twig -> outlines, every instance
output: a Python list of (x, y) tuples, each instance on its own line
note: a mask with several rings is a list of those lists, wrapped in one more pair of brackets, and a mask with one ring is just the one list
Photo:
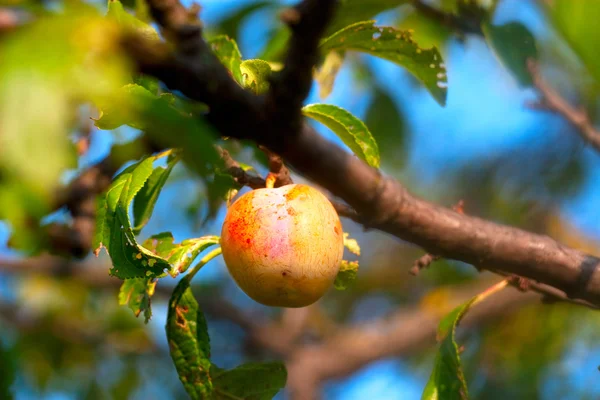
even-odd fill
[(535, 61), (530, 59), (527, 64), (527, 66), (532, 77), (534, 85), (540, 93), (542, 97), (539, 103), (538, 109), (545, 109), (560, 115), (570, 123), (576, 130), (579, 135), (585, 142), (590, 144), (595, 150), (600, 152), (600, 131), (595, 128), (585, 109), (574, 107), (543, 79), (539, 66)]
[[(428, 253), (421, 257), (416, 260), (413, 265), (409, 271), (413, 276), (417, 276), (421, 270), (428, 267), (435, 261), (439, 260), (441, 257)], [(464, 214), (464, 200), (460, 200), (454, 207), (453, 205), (453, 210), (460, 214)]]
[(259, 146), (260, 150), (264, 152), (266, 156), (267, 156), (270, 174), (275, 177), (274, 187), (278, 187), (294, 183), (293, 182), (288, 169), (285, 165), (282, 158), (278, 155), (272, 152), (264, 146)]

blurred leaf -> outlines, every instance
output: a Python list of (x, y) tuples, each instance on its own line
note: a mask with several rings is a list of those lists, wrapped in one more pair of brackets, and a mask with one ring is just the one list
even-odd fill
[(597, 82), (600, 82), (600, 54), (598, 51), (595, 38), (600, 37), (600, 26), (597, 21), (600, 21), (600, 2), (593, 0), (553, 0), (543, 2), (550, 18), (556, 28), (580, 59)]
[(241, 60), (241, 54), (235, 41), (227, 36), (222, 35), (210, 39), (208, 43), (215, 54), (224, 66), (229, 70), (233, 77), (238, 83), (242, 84), (243, 82), (242, 74), (240, 70)]
[(356, 239), (353, 239), (349, 238), (349, 233), (344, 232), (343, 235), (343, 242), (345, 247), (352, 253), (358, 256), (360, 256), (360, 247)]
[(282, 59), (286, 49), (287, 49), (287, 44), (291, 34), (290, 30), (287, 25), (281, 25), (270, 34), (268, 39), (258, 58), (269, 61), (278, 61)]
[(325, 104), (311, 104), (302, 108), (303, 114), (323, 124), (333, 131), (357, 156), (373, 167), (378, 168), (380, 164), (379, 147), (365, 124), (359, 119), (347, 111), (337, 106)]
[(111, 257), (113, 267), (110, 271), (111, 275), (116, 276), (122, 279), (141, 277), (153, 278), (162, 275), (170, 266), (166, 260), (154, 254), (137, 243), (129, 221), (129, 208), (133, 199), (141, 189), (152, 173), (154, 157), (149, 157), (130, 166), (115, 178), (109, 189), (99, 200), (96, 221), (96, 231), (94, 237), (93, 245), (96, 255), (104, 246)]
[(403, 4), (407, 3), (411, 0), (340, 0), (333, 20), (329, 27), (327, 28), (326, 35), (329, 35), (351, 24), (369, 19), (386, 10), (398, 7)]
[(386, 92), (381, 89), (376, 87), (373, 99), (366, 113), (365, 122), (378, 144), (381, 151), (382, 164), (388, 165), (392, 168), (401, 168), (405, 163), (407, 154), (406, 149), (406, 131), (403, 119), (399, 111), (396, 103)]
[[(113, 94), (111, 98), (104, 99), (99, 106), (101, 113), (100, 118), (94, 122), (99, 129), (114, 129), (125, 124), (144, 131), (152, 136), (159, 142), (164, 143), (165, 147), (177, 147), (182, 149), (184, 161), (203, 177), (210, 173), (215, 165), (222, 162), (214, 147), (214, 131), (197, 115), (191, 116), (193, 106), (174, 96), (170, 93), (166, 93), (158, 97), (139, 85), (129, 84), (124, 86)], [(167, 132), (177, 132), (177, 135), (164, 134)]]
[(128, 72), (125, 60), (117, 45), (119, 30), (115, 23), (107, 20), (92, 6), (79, 3), (59, 13), (41, 13), (29, 19), (27, 24), (3, 35), (0, 44), (0, 166), (3, 184), (0, 195), (0, 219), (8, 219), (14, 232), (10, 245), (30, 253), (39, 250), (45, 245), (39, 227), (39, 218), (50, 211), (56, 188), (64, 171), (77, 166), (75, 149), (68, 137), (75, 126), (78, 106), (113, 92), (127, 79)]
[(398, 28), (402, 30), (413, 29), (413, 39), (423, 48), (437, 47), (442, 53), (446, 42), (450, 38), (453, 33), (451, 29), (433, 19), (428, 17), (417, 11), (413, 10), (402, 14), (401, 18), (397, 25)]
[(344, 56), (343, 52), (332, 51), (327, 54), (324, 62), (316, 73), (315, 78), (320, 87), (319, 96), (322, 100), (328, 97), (331, 93), (333, 89), (336, 77), (344, 62)]
[(492, 17), (498, 2), (498, 0), (441, 0), (442, 11), (452, 14), (464, 19), (477, 19), (479, 20), (484, 19), (491, 20)]
[(212, 398), (213, 390), (213, 383), (209, 375), (211, 364), (209, 360), (210, 354), (210, 345), (206, 321), (191, 290), (188, 279), (183, 278), (176, 287), (169, 302), (166, 329), (170, 352), (181, 382), (192, 399), (205, 399)]
[(133, 232), (137, 235), (149, 220), (153, 212), (158, 197), (169, 176), (171, 171), (178, 161), (177, 157), (171, 154), (167, 160), (167, 165), (165, 168), (161, 167), (154, 169), (152, 173), (140, 191), (135, 197), (133, 203), (133, 211), (134, 223)]
[(243, 86), (249, 89), (256, 94), (264, 94), (269, 88), (269, 80), (272, 70), (271, 66), (266, 61), (258, 59), (253, 59), (251, 60), (246, 60), (242, 62), (240, 67), (243, 78)]
[(153, 235), (146, 240), (143, 244), (144, 248), (169, 262), (170, 266), (169, 272), (173, 277), (186, 271), (197, 256), (208, 247), (219, 244), (219, 236), (206, 236), (198, 238), (187, 239), (178, 244), (174, 244), (174, 238), (170, 232), (165, 232)]
[(208, 203), (208, 211), (202, 223), (204, 225), (215, 218), (220, 208), (228, 199), (228, 195), (231, 189), (238, 189), (239, 185), (230, 174), (221, 172), (220, 169), (214, 171), (213, 179), (206, 182), (207, 187), (206, 187)]
[(355, 281), (358, 271), (359, 265), (358, 261), (352, 261), (342, 260), (339, 271), (334, 282), (335, 289), (340, 290), (345, 290)]
[(136, 389), (143, 383), (139, 373), (136, 365), (132, 362), (128, 362), (124, 373), (119, 375), (119, 379), (110, 389), (110, 393), (113, 399), (129, 399), (133, 397)]
[(374, 21), (364, 21), (346, 27), (322, 41), (321, 48), (324, 53), (335, 50), (351, 50), (363, 52), (391, 61), (405, 68), (422, 82), (440, 105), (445, 105), (447, 90), (446, 70), (441, 56), (437, 48), (423, 49), (413, 40), (411, 32), (397, 30), (391, 27), (374, 27)]
[(230, 370), (223, 370), (213, 365), (211, 368), (211, 376), (214, 389), (214, 400), (220, 400), (240, 399), (251, 400), (270, 400), (285, 386), (287, 378), (287, 372), (285, 366), (280, 362), (272, 362), (268, 363), (247, 363)]
[(141, 109), (151, 102), (163, 102), (165, 107), (169, 104), (161, 99), (142, 86), (135, 84), (128, 84), (119, 89), (110, 100), (99, 104), (100, 114), (99, 118), (95, 120), (95, 126), (100, 129), (105, 130), (113, 130), (125, 124), (137, 129), (144, 130), (148, 124), (143, 117)]
[(225, 35), (232, 38), (237, 38), (241, 23), (250, 15), (260, 9), (273, 4), (268, 1), (259, 1), (243, 5), (233, 13), (225, 18), (218, 22), (216, 30)]
[(159, 36), (155, 29), (148, 24), (140, 20), (129, 13), (125, 10), (121, 2), (117, 0), (108, 0), (108, 8), (107, 17), (114, 19), (118, 24), (127, 29), (133, 30), (137, 33), (142, 35), (151, 40), (158, 40)]
[(493, 294), (501, 290), (507, 286), (507, 280), (503, 280), (485, 291), (475, 296), (464, 304), (456, 308), (440, 321), (437, 332), (437, 340), (441, 343), (436, 358), (434, 367), (432, 373), (421, 397), (422, 400), (455, 399), (460, 400), (464, 400), (469, 398), (467, 385), (462, 371), (458, 346), (455, 341), (455, 334), (456, 328), (464, 316), (472, 306)]
[(537, 60), (538, 54), (535, 39), (529, 30), (521, 24), (516, 22), (512, 22), (507, 24), (497, 26), (486, 23), (482, 24), (482, 28), (485, 36), (488, 43), (504, 66), (511, 71), (521, 86), (530, 86), (534, 84), (532, 78), (527, 68), (527, 59)]
[(15, 370), (15, 365), (12, 352), (10, 351), (0, 342), (0, 398), (8, 400), (14, 398), (11, 388), (13, 384), (16, 375)]
[(127, 305), (134, 313), (137, 318), (143, 310), (146, 324), (149, 321), (152, 315), (151, 306), (151, 298), (154, 293), (157, 281), (153, 279), (143, 278), (131, 278), (129, 279), (125, 279), (120, 289), (118, 298), (119, 298), (119, 305)]

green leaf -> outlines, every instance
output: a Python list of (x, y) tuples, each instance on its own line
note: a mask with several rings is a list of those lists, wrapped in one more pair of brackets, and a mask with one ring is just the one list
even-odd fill
[(404, 166), (407, 154), (405, 145), (406, 141), (406, 132), (403, 118), (395, 101), (391, 98), (389, 94), (379, 88), (376, 88), (372, 101), (367, 111), (365, 119), (365, 123), (376, 140), (381, 150), (382, 165), (397, 169)]
[(157, 281), (153, 279), (143, 278), (132, 278), (130, 279), (125, 279), (120, 289), (118, 298), (120, 305), (126, 305), (133, 311), (135, 316), (138, 317), (141, 312), (144, 312), (145, 322), (147, 323), (150, 319), (152, 315), (151, 306), (151, 298), (154, 293)]
[(104, 246), (111, 257), (113, 266), (109, 273), (122, 279), (141, 277), (154, 278), (162, 275), (170, 266), (167, 260), (157, 256), (138, 244), (130, 224), (128, 211), (132, 201), (151, 175), (153, 170), (153, 162), (157, 157), (149, 157), (130, 166), (115, 178), (109, 189), (99, 200), (96, 221), (96, 231), (94, 237), (93, 245), (96, 255)]
[(183, 278), (176, 287), (169, 302), (167, 318), (166, 331), (171, 355), (180, 379), (191, 399), (207, 399), (212, 398), (213, 386), (210, 376), (210, 344), (206, 321), (193, 294), (187, 279)]
[(267, 6), (272, 5), (272, 3), (268, 1), (259, 1), (243, 5), (239, 8), (236, 8), (235, 12), (220, 20), (215, 28), (215, 30), (232, 38), (237, 38), (239, 30), (242, 23), (246, 18), (255, 12)]
[[(124, 86), (109, 99), (105, 99), (99, 106), (101, 113), (100, 118), (94, 122), (99, 129), (114, 129), (122, 125), (127, 125), (141, 130), (151, 135), (160, 143), (164, 143), (165, 147), (176, 147), (182, 149), (184, 161), (203, 177), (212, 171), (211, 165), (218, 164), (222, 162), (214, 147), (214, 131), (198, 116), (193, 114), (193, 104), (189, 104), (170, 93), (166, 93), (160, 96), (156, 96), (143, 87), (135, 84), (129, 84)], [(171, 135), (174, 131), (178, 135)]]
[(177, 156), (169, 155), (166, 168), (159, 167), (154, 170), (142, 188), (134, 199), (133, 206), (134, 227), (133, 232), (137, 235), (149, 220), (152, 214), (159, 195), (169, 176), (171, 171), (178, 161)]
[(328, 28), (326, 34), (331, 34), (347, 26), (357, 22), (372, 18), (382, 12), (399, 6), (410, 1), (408, 0), (340, 0), (332, 22)]
[(600, 26), (597, 21), (600, 21), (600, 3), (596, 0), (555, 0), (543, 2), (550, 18), (556, 28), (586, 67), (590, 74), (594, 77), (597, 82), (600, 82), (600, 55), (595, 38), (600, 37)]
[(219, 244), (219, 236), (206, 236), (198, 238), (187, 239), (178, 244), (174, 243), (174, 238), (170, 232), (164, 232), (152, 236), (143, 242), (143, 247), (154, 254), (168, 261), (170, 265), (169, 273), (173, 276), (175, 276), (186, 271), (198, 255), (203, 251), (211, 246)]
[(248, 88), (256, 94), (264, 94), (269, 88), (269, 78), (272, 72), (272, 69), (269, 63), (263, 60), (257, 59), (250, 60), (246, 60), (242, 62), (240, 67), (243, 78), (243, 87)]
[(313, 104), (303, 107), (302, 111), (304, 115), (313, 119), (323, 124), (333, 131), (357, 156), (365, 161), (372, 166), (378, 168), (380, 164), (379, 147), (365, 124), (359, 119), (347, 111), (337, 106), (325, 104)]
[(334, 282), (334, 288), (337, 290), (345, 290), (355, 281), (358, 271), (359, 265), (358, 261), (352, 261), (342, 260), (339, 271)]
[(291, 31), (287, 25), (282, 25), (269, 34), (269, 39), (260, 53), (258, 58), (265, 60), (274, 61), (281, 61), (285, 54), (287, 48), (287, 44), (291, 35)]
[[(144, 87), (136, 84), (127, 84), (120, 89), (111, 99), (99, 104), (100, 112), (99, 118), (95, 120), (95, 126), (100, 129), (105, 130), (112, 130), (124, 125), (128, 125), (134, 128), (142, 130), (148, 127), (148, 123), (143, 117), (143, 109), (153, 102), (163, 101)], [(165, 100), (163, 105), (168, 106)]]
[(374, 27), (374, 21), (364, 21), (345, 27), (322, 41), (321, 48), (324, 53), (335, 50), (341, 51), (352, 50), (367, 53), (391, 61), (405, 68), (423, 83), (439, 104), (444, 105), (446, 100), (447, 90), (447, 83), (446, 70), (441, 56), (437, 48), (423, 49), (414, 41), (410, 31), (401, 31), (391, 27)]
[(413, 29), (413, 38), (422, 48), (429, 48), (435, 46), (443, 52), (446, 41), (455, 33), (448, 27), (416, 10), (412, 10), (402, 14), (401, 18), (395, 26), (401, 30)]
[(529, 86), (533, 85), (532, 77), (527, 68), (527, 60), (531, 58), (535, 60), (538, 58), (538, 53), (535, 38), (527, 28), (521, 24), (516, 22), (512, 22), (504, 25), (495, 26), (488, 23), (481, 24), (486, 39), (496, 55), (505, 67), (511, 71), (521, 86)]
[(432, 373), (422, 395), (422, 400), (465, 400), (469, 398), (467, 384), (462, 369), (459, 354), (458, 346), (455, 341), (455, 332), (457, 326), (471, 307), (493, 294), (501, 290), (508, 285), (508, 280), (503, 280), (485, 291), (475, 296), (464, 304), (456, 308), (443, 318), (438, 326), (437, 335), (437, 339), (440, 344)]
[(125, 10), (121, 2), (117, 0), (108, 0), (108, 8), (107, 17), (114, 19), (120, 25), (127, 29), (133, 30), (149, 39), (159, 40), (159, 36), (155, 29), (148, 24), (140, 20), (129, 13)]
[(466, 382), (461, 367), (458, 346), (455, 341), (455, 329), (458, 323), (473, 303), (474, 299), (463, 305), (456, 308), (441, 321), (438, 328), (438, 338), (441, 342), (438, 352), (436, 356), (434, 368), (422, 395), (422, 400), (427, 400), (446, 399), (451, 400), (455, 399), (460, 400), (468, 399), (468, 391)]
[(214, 389), (214, 400), (220, 400), (242, 399), (247, 400), (270, 400), (285, 386), (287, 378), (287, 372), (285, 366), (279, 362), (272, 362), (268, 363), (247, 363), (230, 370), (223, 370), (213, 365), (211, 369), (211, 376)]
[(332, 92), (337, 75), (343, 64), (344, 60), (344, 56), (343, 52), (333, 51), (328, 53), (322, 65), (315, 75), (315, 79), (319, 85), (320, 88), (319, 93), (319, 97), (323, 99), (327, 98)]
[(235, 41), (232, 39), (224, 35), (220, 35), (209, 40), (209, 45), (222, 64), (229, 70), (233, 77), (239, 84), (243, 83), (242, 73), (240, 69), (241, 61), (241, 54)]

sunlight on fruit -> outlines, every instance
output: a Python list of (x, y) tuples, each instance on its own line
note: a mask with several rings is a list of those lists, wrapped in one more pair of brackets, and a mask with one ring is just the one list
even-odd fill
[(298, 184), (272, 189), (256, 189), (240, 197), (229, 209), (222, 228), (221, 244), (225, 261), (231, 275), (243, 291), (254, 300), (265, 305), (285, 307), (304, 307), (317, 301), (332, 285), (338, 272), (343, 253), (343, 234), (339, 217), (328, 199), (317, 190), (305, 185)]

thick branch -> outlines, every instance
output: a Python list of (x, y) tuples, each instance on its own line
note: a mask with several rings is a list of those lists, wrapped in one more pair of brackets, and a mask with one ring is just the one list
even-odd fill
[(600, 132), (594, 126), (585, 109), (577, 108), (573, 106), (565, 99), (551, 86), (542, 77), (539, 67), (535, 61), (529, 59), (528, 64), (528, 68), (533, 79), (534, 85), (542, 95), (541, 104), (543, 108), (560, 115), (571, 124), (582, 139), (589, 144), (596, 150), (600, 152)]
[(317, 63), (319, 55), (318, 46), (327, 25), (333, 16), (337, 0), (306, 0), (301, 2), (295, 7), (284, 11), (281, 16), (293, 32), (289, 42), (289, 48), (284, 63), (284, 69), (273, 80), (271, 88), (266, 97), (266, 106), (267, 118), (273, 123), (273, 128), (282, 135), (294, 134), (301, 129), (302, 121), (301, 109), (304, 99), (308, 96), (313, 80), (313, 67)]
[(414, 197), (398, 182), (383, 176), (379, 172), (322, 137), (305, 123), (300, 132), (280, 132), (265, 117), (262, 99), (240, 88), (214, 56), (199, 35), (191, 36), (184, 49), (194, 48), (195, 52), (183, 54), (181, 49), (173, 55), (163, 52), (160, 58), (151, 57), (148, 44), (138, 47), (139, 41), (128, 41), (127, 47), (143, 71), (154, 74), (172, 89), (179, 90), (191, 98), (206, 103), (211, 108), (207, 118), (223, 136), (252, 139), (280, 155), (299, 172), (344, 200), (357, 211), (366, 227), (384, 231), (422, 247), (429, 252), (446, 258), (460, 260), (484, 268), (489, 268), (521, 276), (556, 287), (572, 297), (584, 299), (592, 303), (600, 304), (600, 259), (564, 246), (550, 238), (454, 212)]
[[(399, 309), (386, 319), (370, 322), (366, 325), (346, 328), (329, 338), (322, 344), (302, 347), (290, 355), (287, 365), (288, 371), (288, 387), (294, 399), (310, 399), (317, 398), (319, 387), (325, 380), (345, 377), (371, 362), (394, 355), (408, 355), (435, 344), (436, 330), (441, 316), (416, 307)], [(460, 326), (472, 327), (495, 321), (500, 316), (509, 313), (534, 300), (537, 296), (532, 293), (526, 294), (507, 289), (493, 296), (470, 310)], [(456, 291), (453, 300), (453, 306), (460, 304), (482, 290), (484, 286), (480, 283)]]

